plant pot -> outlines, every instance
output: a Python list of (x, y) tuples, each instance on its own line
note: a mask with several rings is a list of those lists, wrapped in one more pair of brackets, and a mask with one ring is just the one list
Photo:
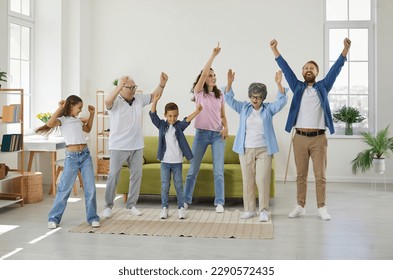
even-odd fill
[(352, 123), (346, 123), (345, 128), (345, 135), (353, 135), (353, 127)]
[(385, 168), (385, 159), (383, 158), (374, 158), (372, 162), (374, 172), (377, 174), (384, 174)]

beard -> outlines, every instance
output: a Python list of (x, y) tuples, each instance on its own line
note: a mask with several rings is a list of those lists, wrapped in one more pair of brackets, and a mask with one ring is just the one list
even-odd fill
[(315, 83), (316, 76), (312, 74), (310, 75), (306, 75), (309, 73), (307, 73), (304, 75), (303, 76), (305, 80), (305, 82), (310, 83)]

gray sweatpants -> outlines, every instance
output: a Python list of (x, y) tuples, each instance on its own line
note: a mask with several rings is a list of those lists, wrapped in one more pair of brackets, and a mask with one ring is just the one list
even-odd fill
[(105, 198), (106, 203), (105, 207), (113, 208), (116, 191), (116, 187), (119, 179), (120, 173), (122, 167), (124, 162), (126, 162), (130, 171), (129, 185), (129, 189), (128, 196), (126, 204), (126, 208), (131, 208), (136, 205), (139, 197), (140, 192), (141, 180), (142, 176), (143, 154), (143, 148), (138, 150), (127, 151), (115, 150), (110, 150), (110, 161), (109, 172), (107, 180)]

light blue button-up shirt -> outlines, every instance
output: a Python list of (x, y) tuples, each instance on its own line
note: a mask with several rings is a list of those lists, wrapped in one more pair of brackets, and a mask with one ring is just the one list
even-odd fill
[[(275, 134), (273, 124), (273, 116), (277, 113), (284, 107), (287, 102), (287, 97), (286, 93), (289, 89), (285, 87), (285, 93), (278, 92), (276, 101), (271, 103), (262, 103), (261, 117), (263, 121), (263, 126), (265, 138), (267, 146), (267, 150), (269, 155), (273, 155), (279, 151), (278, 145)], [(234, 98), (234, 93), (232, 88), (227, 92), (225, 92), (225, 88), (221, 89), (224, 93), (226, 103), (234, 110), (240, 115), (239, 127), (235, 138), (233, 147), (233, 151), (239, 154), (245, 154), (245, 146), (244, 146), (246, 134), (246, 121), (253, 111), (253, 107), (251, 103), (247, 101), (242, 102), (238, 101)]]

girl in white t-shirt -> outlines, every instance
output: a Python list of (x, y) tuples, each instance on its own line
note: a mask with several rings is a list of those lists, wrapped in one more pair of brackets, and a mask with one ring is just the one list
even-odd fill
[(46, 124), (35, 131), (40, 134), (44, 134), (48, 133), (55, 128), (59, 126), (66, 143), (65, 159), (63, 172), (60, 181), (53, 206), (48, 216), (48, 228), (55, 229), (60, 223), (63, 214), (66, 207), (68, 198), (72, 190), (78, 171), (81, 170), (82, 177), (84, 185), (85, 202), (87, 221), (92, 227), (100, 227), (99, 219), (97, 214), (96, 191), (93, 165), (91, 156), (83, 132), (90, 132), (92, 127), (95, 110), (94, 106), (88, 105), (89, 118), (83, 120), (77, 117), (82, 110), (83, 102), (81, 98), (72, 94), (65, 100), (60, 100), (58, 108), (52, 115)]

